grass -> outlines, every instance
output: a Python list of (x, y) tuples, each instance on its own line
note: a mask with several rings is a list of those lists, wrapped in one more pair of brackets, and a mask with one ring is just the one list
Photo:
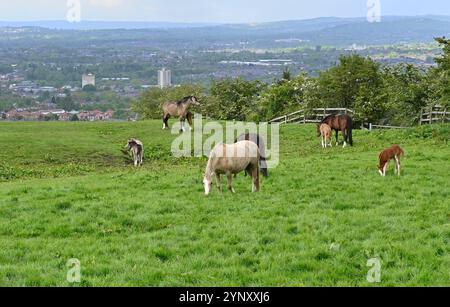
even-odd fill
[[(235, 183), (237, 194), (213, 192), (208, 198), (203, 195), (202, 178), (206, 159), (176, 159), (170, 155), (170, 143), (176, 137), (161, 129), (160, 122), (138, 122), (134, 123), (0, 123), (1, 152), (0, 157), (0, 286), (71, 286), (66, 280), (68, 259), (77, 258), (81, 263), (81, 286), (413, 286), (450, 286), (450, 211), (449, 190), (450, 168), (449, 125), (430, 126), (398, 131), (355, 132), (355, 148), (322, 150), (313, 126), (284, 125), (281, 130), (281, 163), (262, 184), (262, 193), (252, 194), (250, 179), (239, 175)], [(406, 152), (401, 179), (394, 176), (392, 163), (388, 176), (381, 179), (376, 169), (378, 152), (394, 143), (402, 144)], [(121, 151), (128, 137), (139, 137), (146, 145), (145, 166), (137, 171), (126, 164)], [(381, 284), (371, 284), (366, 281), (369, 258), (380, 258), (382, 265)]]

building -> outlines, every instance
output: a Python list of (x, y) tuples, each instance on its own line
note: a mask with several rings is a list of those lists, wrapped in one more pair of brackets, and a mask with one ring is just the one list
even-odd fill
[(82, 88), (83, 88), (88, 85), (91, 85), (95, 87), (96, 82), (95, 77), (96, 76), (90, 73), (88, 74), (83, 74), (82, 77)]
[(98, 110), (90, 111), (80, 111), (82, 112), (74, 111), (68, 112), (64, 110), (40, 110), (38, 111), (22, 109), (15, 109), (0, 115), (0, 119), (8, 120), (13, 121), (44, 121), (49, 120), (68, 121), (73, 120), (76, 115), (77, 120), (86, 121), (108, 121), (113, 119), (114, 112), (111, 110), (104, 112)]
[(97, 110), (93, 110), (95, 111), (88, 111), (80, 112), (78, 115), (79, 120), (82, 121), (107, 121), (113, 119), (114, 112), (111, 110), (104, 112)]
[(158, 85), (161, 89), (164, 88), (172, 86), (172, 79), (171, 81), (172, 76), (171, 75), (171, 71), (164, 68), (163, 69), (158, 71)]

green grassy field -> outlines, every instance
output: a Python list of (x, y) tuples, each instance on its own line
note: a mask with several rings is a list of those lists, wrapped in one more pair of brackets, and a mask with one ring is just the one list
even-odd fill
[[(450, 285), (450, 125), (442, 125), (395, 131), (355, 132), (355, 148), (321, 149), (314, 126), (283, 126), (281, 130), (281, 159), (279, 167), (271, 171), (270, 178), (263, 180), (261, 193), (252, 194), (250, 179), (239, 175), (235, 182), (236, 194), (213, 192), (208, 198), (203, 195), (202, 178), (207, 159), (176, 159), (170, 155), (170, 143), (176, 137), (161, 129), (161, 122), (128, 123), (0, 123), (0, 286), (70, 286), (66, 279), (68, 258), (77, 258), (81, 261), (82, 286), (387, 286)], [(387, 178), (380, 177), (376, 170), (378, 151), (395, 143), (401, 144), (406, 151), (401, 179), (394, 176), (392, 163)], [(126, 165), (121, 150), (129, 136), (140, 138), (146, 145), (145, 166), (138, 170)], [(380, 258), (382, 265), (381, 284), (369, 284), (366, 279), (369, 258)]]

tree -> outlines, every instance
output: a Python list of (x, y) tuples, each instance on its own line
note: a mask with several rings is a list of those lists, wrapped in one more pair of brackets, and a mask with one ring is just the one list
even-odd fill
[(56, 105), (60, 108), (67, 111), (75, 110), (79, 110), (80, 109), (80, 105), (75, 103), (70, 95), (65, 97), (61, 98), (58, 97), (56, 100)]
[(354, 109), (359, 116), (358, 120), (376, 122), (383, 116), (385, 108), (383, 101), (379, 95), (382, 88), (383, 82), (380, 70), (380, 65), (369, 58), (365, 58), (358, 55), (351, 55), (349, 56), (342, 56), (338, 65), (326, 71), (321, 73), (317, 80), (314, 93), (309, 93), (318, 100), (309, 99), (309, 108), (318, 107), (337, 107)]
[(283, 76), (281, 81), (290, 81), (292, 79), (292, 75), (290, 69), (287, 67), (286, 67), (283, 72)]
[(386, 102), (386, 109), (385, 116), (389, 121), (390, 124), (399, 125), (411, 125), (417, 121), (420, 111), (427, 103), (427, 80), (425, 72), (417, 68), (410, 64), (401, 64), (394, 66), (383, 68), (383, 80), (384, 82), (382, 94)]
[(83, 91), (86, 92), (94, 92), (96, 91), (96, 87), (94, 85), (88, 84), (89, 85), (85, 85), (83, 88)]
[(269, 120), (281, 115), (299, 110), (303, 101), (306, 79), (306, 75), (302, 74), (294, 78), (284, 79), (268, 88), (261, 96), (259, 105), (260, 107), (261, 113), (264, 119)]
[(443, 54), (435, 59), (437, 66), (435, 69), (430, 70), (429, 75), (429, 82), (430, 90), (429, 103), (432, 104), (450, 105), (450, 39), (442, 38), (437, 38), (436, 41), (442, 46), (443, 50)]
[(230, 78), (217, 81), (213, 81), (211, 88), (211, 98), (203, 110), (205, 111), (206, 115), (217, 119), (226, 120), (236, 120), (240, 121), (251, 120), (258, 120), (260, 116), (257, 104), (257, 101), (261, 92), (266, 88), (265, 84), (259, 81), (247, 81), (241, 78)]

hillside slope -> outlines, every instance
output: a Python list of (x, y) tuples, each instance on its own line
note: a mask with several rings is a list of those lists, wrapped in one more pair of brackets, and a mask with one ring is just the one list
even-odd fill
[[(281, 127), (281, 163), (262, 183), (262, 193), (252, 194), (250, 179), (240, 175), (236, 180), (236, 194), (214, 192), (208, 197), (203, 196), (202, 177), (206, 159), (175, 159), (170, 156), (170, 143), (176, 137), (161, 129), (159, 121), (130, 123), (0, 123), (0, 136), (3, 141), (0, 156), (0, 218), (0, 285), (66, 286), (67, 260), (74, 257), (80, 260), (83, 286), (125, 285), (142, 286), (332, 286), (370, 286), (366, 279), (368, 259), (379, 258), (382, 263), (382, 286), (420, 285), (449, 285), (450, 241), (449, 190), (443, 187), (448, 186), (450, 170), (449, 125), (428, 127), (399, 131), (355, 132), (355, 147), (323, 150), (315, 136), (315, 127), (292, 125)], [(381, 149), (394, 143), (400, 143), (406, 151), (401, 178), (394, 177), (392, 167), (387, 178), (381, 178), (376, 171), (377, 155)], [(138, 170), (125, 166), (120, 150), (127, 138), (132, 136), (141, 138), (146, 145), (145, 167)]]

